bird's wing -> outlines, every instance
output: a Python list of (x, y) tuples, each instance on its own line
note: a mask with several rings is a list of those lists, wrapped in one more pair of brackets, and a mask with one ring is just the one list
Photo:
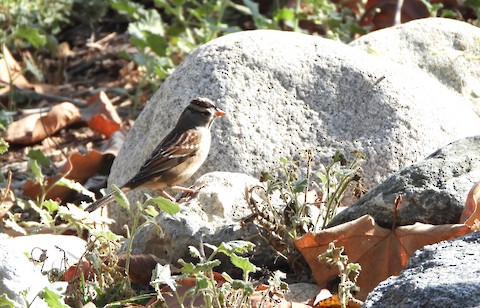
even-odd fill
[(182, 163), (187, 159), (197, 154), (200, 146), (202, 136), (200, 132), (194, 129), (189, 129), (182, 133), (178, 134), (170, 134), (166, 136), (153, 152), (149, 159), (144, 163), (137, 174), (124, 185), (131, 188), (136, 187), (142, 183), (146, 182), (155, 177), (160, 175), (164, 172)]

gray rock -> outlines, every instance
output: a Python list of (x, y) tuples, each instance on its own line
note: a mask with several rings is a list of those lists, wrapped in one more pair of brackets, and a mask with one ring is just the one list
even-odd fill
[[(61, 289), (64, 293), (67, 282), (53, 283), (49, 282), (47, 276), (41, 272), (48, 272), (53, 269), (65, 270), (65, 264), (73, 264), (80, 259), (85, 250), (85, 241), (73, 236), (68, 236), (48, 235), (41, 235), (23, 236), (10, 239), (4, 239), (0, 240), (0, 294), (6, 294), (9, 299), (15, 302), (15, 307), (51, 307), (37, 295), (46, 287), (52, 290)], [(38, 259), (41, 253), (41, 250), (45, 250), (46, 261), (36, 265), (25, 256), (30, 254), (34, 259)]]
[(377, 308), (388, 307), (410, 308), (421, 307), (480, 307), (480, 232), (475, 232), (456, 239), (427, 246), (415, 253), (408, 262), (406, 268), (397, 276), (393, 276), (378, 285), (368, 296), (363, 307), (373, 307)]
[[(205, 164), (188, 184), (206, 172), (215, 171), (239, 172), (258, 177), (262, 171), (267, 171), (275, 165), (281, 156), (292, 157), (298, 149), (313, 148), (320, 162), (327, 163), (336, 150), (349, 151), (354, 148), (364, 152), (368, 160), (364, 166), (366, 188), (371, 188), (402, 167), (406, 166), (451, 141), (467, 136), (480, 129), (479, 117), (472, 111), (470, 103), (421, 70), (395, 64), (341, 43), (313, 36), (287, 32), (260, 30), (230, 34), (207, 43), (193, 52), (160, 87), (137, 119), (112, 167), (109, 183), (122, 184), (135, 174), (156, 145), (174, 125), (180, 113), (193, 96), (208, 96), (227, 112), (227, 116), (218, 120), (213, 126), (212, 150)], [(130, 200), (139, 200), (143, 191), (137, 190), (129, 194)], [(112, 217), (121, 225), (129, 221), (112, 213)]]
[(480, 54), (480, 45), (478, 41), (480, 36), (480, 28), (465, 22), (443, 18), (428, 18), (416, 20), (397, 26), (387, 28), (367, 34), (350, 43), (351, 46), (365, 50), (370, 53), (391, 61), (417, 68), (425, 71), (445, 85), (458, 92), (471, 101), (477, 114), (480, 114), (480, 66), (477, 58)]
[(289, 290), (285, 294), (285, 300), (290, 301), (296, 303), (306, 302), (311, 299), (318, 295), (320, 291), (319, 287), (315, 284), (303, 283), (294, 283), (289, 285)]
[[(7, 242), (2, 240), (0, 243), (0, 294), (6, 294), (10, 300), (14, 302), (16, 307), (27, 307), (27, 302), (31, 303), (42, 289), (49, 285), (48, 279), (43, 275), (23, 253), (18, 250), (12, 248)], [(40, 298), (35, 302), (42, 307), (49, 307)], [(20, 293), (25, 291), (26, 295), (26, 298)]]
[[(181, 211), (173, 216), (162, 214), (157, 217), (157, 223), (163, 230), (160, 235), (152, 225), (141, 230), (134, 240), (133, 253), (151, 253), (171, 264), (177, 265), (178, 259), (191, 260), (188, 246), (201, 247), (203, 242), (215, 245), (233, 240), (248, 240), (257, 244), (257, 248), (252, 259), (255, 264), (273, 264), (275, 258), (268, 244), (261, 235), (260, 231), (253, 223), (242, 227), (241, 220), (252, 213), (245, 199), (245, 190), (261, 184), (258, 180), (249, 176), (237, 173), (213, 172), (204, 175), (195, 182), (194, 187), (202, 187), (197, 194), (181, 205)], [(207, 255), (212, 251), (205, 250)]]
[(355, 203), (348, 207), (332, 219), (329, 226), (334, 226), (360, 217), (366, 214), (373, 216), (376, 222), (381, 226), (388, 227), (392, 225), (395, 198), (400, 195), (403, 199), (397, 214), (397, 225), (409, 225), (419, 222), (433, 224), (445, 224), (458, 223), (469, 191), (480, 178), (480, 136), (474, 136), (454, 142), (440, 149), (422, 161), (407, 167), (392, 176), (366, 194)]

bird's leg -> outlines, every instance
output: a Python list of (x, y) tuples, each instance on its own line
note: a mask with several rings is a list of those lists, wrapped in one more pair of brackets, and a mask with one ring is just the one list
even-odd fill
[(178, 190), (188, 194), (192, 195), (197, 192), (198, 192), (198, 189), (189, 188), (175, 185), (171, 187), (171, 189)]
[(178, 195), (176, 201), (182, 200), (180, 199), (191, 197), (197, 193), (198, 193), (198, 191), (204, 187), (204, 185), (198, 188), (199, 189), (192, 188), (188, 188), (180, 186), (175, 185), (171, 187), (171, 189), (178, 190), (182, 192), (179, 197)]
[(166, 198), (173, 202), (176, 202), (176, 199), (169, 194), (165, 191), (162, 189), (159, 188), (156, 190)]

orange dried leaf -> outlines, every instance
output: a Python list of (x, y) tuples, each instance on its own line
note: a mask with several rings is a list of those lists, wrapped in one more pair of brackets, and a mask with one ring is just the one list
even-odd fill
[(103, 91), (93, 96), (88, 100), (88, 107), (81, 110), (82, 117), (87, 123), (89, 127), (105, 135), (107, 138), (113, 133), (121, 128), (121, 120), (115, 108), (106, 94)]
[(464, 223), (469, 226), (473, 226), (476, 219), (480, 221), (480, 209), (478, 205), (480, 202), (480, 182), (477, 182), (471, 189), (468, 194), (465, 206), (460, 219), (460, 223)]
[(359, 300), (364, 300), (369, 292), (380, 282), (392, 275), (397, 275), (404, 267), (409, 257), (417, 250), (427, 245), (454, 238), (471, 232), (469, 227), (460, 224), (454, 225), (432, 225), (417, 223), (413, 225), (399, 227), (393, 230), (383, 228), (377, 225), (371, 216), (365, 215), (355, 220), (320, 232), (316, 235), (309, 233), (295, 241), (297, 248), (301, 251), (309, 265), (320, 288), (326, 288), (336, 279), (339, 274), (337, 266), (318, 262), (318, 256), (326, 251), (330, 242), (335, 242), (336, 247), (343, 246), (344, 252), (352, 263), (359, 263), (362, 268), (357, 284), (361, 290), (356, 296)]
[(27, 145), (38, 142), (55, 133), (65, 127), (74, 123), (81, 121), (79, 109), (73, 104), (68, 102), (64, 102), (53, 107), (50, 111), (43, 115), (37, 114), (30, 115), (12, 123), (7, 128), (5, 138), (8, 142)]
[(121, 127), (121, 125), (110, 121), (107, 118), (104, 114), (98, 114), (93, 116), (91, 120), (87, 121), (88, 126), (94, 130), (99, 132), (106, 136), (108, 138), (115, 132), (119, 130)]

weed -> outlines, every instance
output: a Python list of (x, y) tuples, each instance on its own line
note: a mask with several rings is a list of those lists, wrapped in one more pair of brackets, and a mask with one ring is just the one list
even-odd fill
[(311, 150), (298, 151), (298, 158), (295, 162), (284, 158), (280, 158), (280, 167), (272, 173), (263, 173), (261, 180), (266, 186), (258, 186), (246, 191), (247, 201), (254, 214), (243, 222), (255, 222), (263, 228), (269, 231), (271, 238), (267, 240), (273, 248), (286, 258), (291, 266), (300, 255), (295, 246), (294, 239), (298, 238), (309, 232), (315, 233), (325, 228), (328, 223), (334, 216), (347, 190), (353, 182), (357, 183), (356, 189), (361, 190), (362, 176), (361, 165), (364, 159), (362, 154), (358, 152), (353, 152), (353, 159), (348, 162), (344, 155), (337, 152), (332, 158), (332, 162), (328, 165), (319, 164), (315, 172), (313, 168), (313, 154)]
[[(200, 260), (196, 263), (186, 262), (180, 259), (179, 262), (182, 266), (181, 270), (182, 274), (177, 276), (171, 274), (169, 265), (162, 266), (158, 264), (152, 276), (152, 280), (151, 284), (157, 292), (157, 298), (161, 301), (165, 301), (164, 296), (167, 292), (162, 286), (167, 285), (181, 307), (184, 307), (188, 302), (192, 304), (200, 298), (205, 307), (250, 307), (250, 298), (255, 289), (253, 283), (249, 278), (250, 273), (254, 273), (259, 269), (246, 258), (240, 255), (253, 249), (256, 246), (250, 242), (237, 240), (225, 243), (221, 243), (218, 247), (210, 244), (203, 245), (213, 251), (207, 259), (198, 249), (192, 246), (189, 247), (191, 255)], [(243, 272), (241, 279), (235, 279), (225, 272), (221, 274), (221, 278), (214, 272), (214, 268), (220, 265), (221, 261), (215, 258), (219, 254), (223, 254), (229, 257), (232, 264)], [(286, 284), (281, 281), (285, 276), (280, 272), (276, 272), (274, 276), (269, 281), (271, 290), (282, 292), (287, 290)], [(179, 290), (182, 282), (187, 282), (190, 281), (194, 282), (191, 288), (181, 294)]]
[(341, 306), (343, 308), (347, 307), (348, 303), (351, 302), (361, 305), (364, 303), (354, 297), (354, 294), (361, 289), (356, 285), (361, 269), (360, 263), (348, 263), (348, 256), (343, 254), (344, 247), (335, 247), (335, 243), (330, 243), (327, 251), (318, 257), (319, 262), (324, 262), (331, 265), (336, 265), (339, 269), (340, 282), (338, 288), (338, 295)]

